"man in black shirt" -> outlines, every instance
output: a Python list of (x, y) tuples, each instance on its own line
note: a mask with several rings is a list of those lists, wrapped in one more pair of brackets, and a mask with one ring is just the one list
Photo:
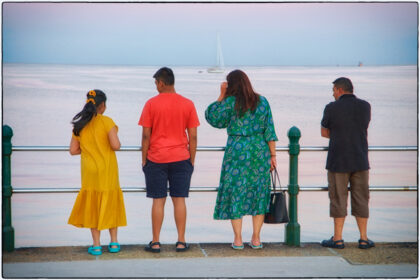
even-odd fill
[(328, 187), (330, 202), (330, 216), (334, 218), (334, 236), (327, 240), (321, 242), (322, 246), (341, 249), (344, 248), (344, 242), (342, 238), (342, 233), (347, 211), (348, 185), (350, 182), (351, 200), (351, 214), (356, 217), (357, 224), (360, 232), (359, 248), (366, 249), (374, 246), (374, 242), (367, 238), (367, 223), (369, 215), (369, 169), (367, 132), (371, 116), (371, 109), (369, 103), (356, 97), (353, 93), (353, 86), (351, 81), (347, 78), (337, 78), (333, 83), (333, 95), (336, 101), (330, 103), (325, 107), (323, 118), (321, 122), (321, 135), (330, 139), (326, 167), (328, 171)]

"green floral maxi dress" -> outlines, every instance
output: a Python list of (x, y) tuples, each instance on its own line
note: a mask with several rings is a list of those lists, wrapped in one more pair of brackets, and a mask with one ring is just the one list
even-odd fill
[(268, 210), (270, 195), (270, 153), (268, 141), (277, 141), (271, 111), (267, 99), (261, 96), (256, 110), (252, 113), (249, 109), (242, 117), (238, 116), (235, 109), (235, 97), (231, 96), (220, 102), (215, 102), (209, 105), (205, 113), (206, 119), (211, 126), (218, 128), (227, 128), (228, 138), (222, 166), (220, 181), (214, 214), (214, 219), (237, 219), (241, 218), (245, 215), (256, 215), (265, 214)]

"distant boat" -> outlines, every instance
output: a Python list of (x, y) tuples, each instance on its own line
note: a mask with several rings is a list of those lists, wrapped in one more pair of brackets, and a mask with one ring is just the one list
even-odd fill
[(221, 43), (219, 34), (217, 34), (217, 60), (216, 60), (217, 62), (215, 67), (212, 67), (207, 69), (208, 73), (224, 73), (225, 69), (224, 68), (224, 63), (222, 51)]

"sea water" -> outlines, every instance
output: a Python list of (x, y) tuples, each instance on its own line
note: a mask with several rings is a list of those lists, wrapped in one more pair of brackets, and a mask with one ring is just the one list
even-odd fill
[[(141, 146), (141, 130), (138, 121), (145, 102), (157, 94), (152, 76), (159, 67), (129, 66), (47, 65), (3, 64), (3, 123), (11, 126), (14, 132), (12, 143), (16, 146), (63, 146), (69, 144), (71, 136), (71, 118), (84, 107), (86, 92), (92, 89), (102, 89), (108, 96), (106, 115), (110, 116), (119, 127), (119, 136), (123, 146)], [(370, 146), (417, 146), (417, 66), (369, 66), (363, 67), (238, 67), (247, 73), (256, 92), (266, 97), (270, 103), (278, 139), (277, 146), (288, 146), (287, 130), (293, 126), (299, 127), (301, 135), (300, 146), (328, 146), (328, 139), (320, 137), (320, 123), (325, 105), (332, 101), (332, 81), (341, 76), (349, 77), (353, 81), (355, 95), (369, 102), (373, 106), (368, 138)], [(90, 238), (88, 231), (71, 227), (67, 222), (76, 194), (13, 194), (12, 217), (17, 247), (89, 244)], [(12, 186), (16, 188), (49, 188), (80, 187), (80, 156), (70, 156), (67, 152), (13, 152), (12, 157)], [(417, 192), (372, 192), (369, 231), (375, 241), (417, 241)], [(224, 73), (207, 73), (206, 67), (173, 67), (176, 91), (194, 102), (201, 123), (198, 129), (198, 146), (224, 146), (227, 138), (225, 130), (216, 129), (207, 124), (203, 114), (208, 105), (217, 99), (221, 84), (232, 67)], [(192, 193), (187, 201), (188, 211), (187, 239), (191, 242), (231, 242), (232, 236), (229, 221), (213, 221), (212, 216), (216, 193)], [(370, 152), (370, 186), (417, 186), (417, 152)], [(326, 192), (300, 192), (299, 197), (299, 222), (302, 228), (302, 241), (317, 241), (331, 234), (331, 221), (328, 215), (328, 198)], [(147, 243), (151, 237), (150, 214), (151, 200), (146, 198), (144, 193), (125, 193), (128, 226), (120, 229), (120, 243)], [(299, 186), (327, 186), (325, 166), (326, 152), (301, 152), (299, 156)], [(223, 152), (198, 152), (192, 182), (193, 187), (218, 186)], [(140, 166), (141, 152), (117, 152), (121, 187), (145, 187), (144, 177)], [(171, 213), (172, 205), (168, 199), (164, 225), (162, 231), (162, 243), (176, 242), (176, 230)], [(263, 241), (283, 242), (284, 225), (265, 225), (262, 234)], [(282, 185), (288, 185), (288, 152), (278, 152), (277, 158)], [(357, 240), (357, 228), (352, 218), (347, 221), (344, 238)], [(244, 238), (249, 238), (252, 231), (248, 218), (244, 219)], [(405, 228), (403, 234), (395, 230)]]

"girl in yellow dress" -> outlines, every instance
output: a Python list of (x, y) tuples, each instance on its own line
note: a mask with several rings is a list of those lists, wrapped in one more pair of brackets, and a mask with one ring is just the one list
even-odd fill
[(106, 108), (106, 94), (100, 90), (92, 90), (87, 93), (86, 104), (81, 112), (74, 117), (72, 122), (73, 126), (73, 133), (70, 145), (70, 155), (81, 155), (81, 188), (76, 199), (72, 212), (69, 218), (68, 223), (77, 227), (90, 228), (93, 240), (93, 246), (89, 247), (88, 252), (93, 255), (102, 255), (102, 249), (100, 242), (100, 230), (109, 229), (111, 240), (107, 250), (112, 253), (116, 253), (120, 251), (120, 246), (117, 239), (117, 228), (121, 226), (126, 226), (126, 216), (123, 195), (119, 185), (118, 166), (115, 151), (120, 149), (121, 145), (117, 134), (118, 127), (111, 118), (103, 115)]

